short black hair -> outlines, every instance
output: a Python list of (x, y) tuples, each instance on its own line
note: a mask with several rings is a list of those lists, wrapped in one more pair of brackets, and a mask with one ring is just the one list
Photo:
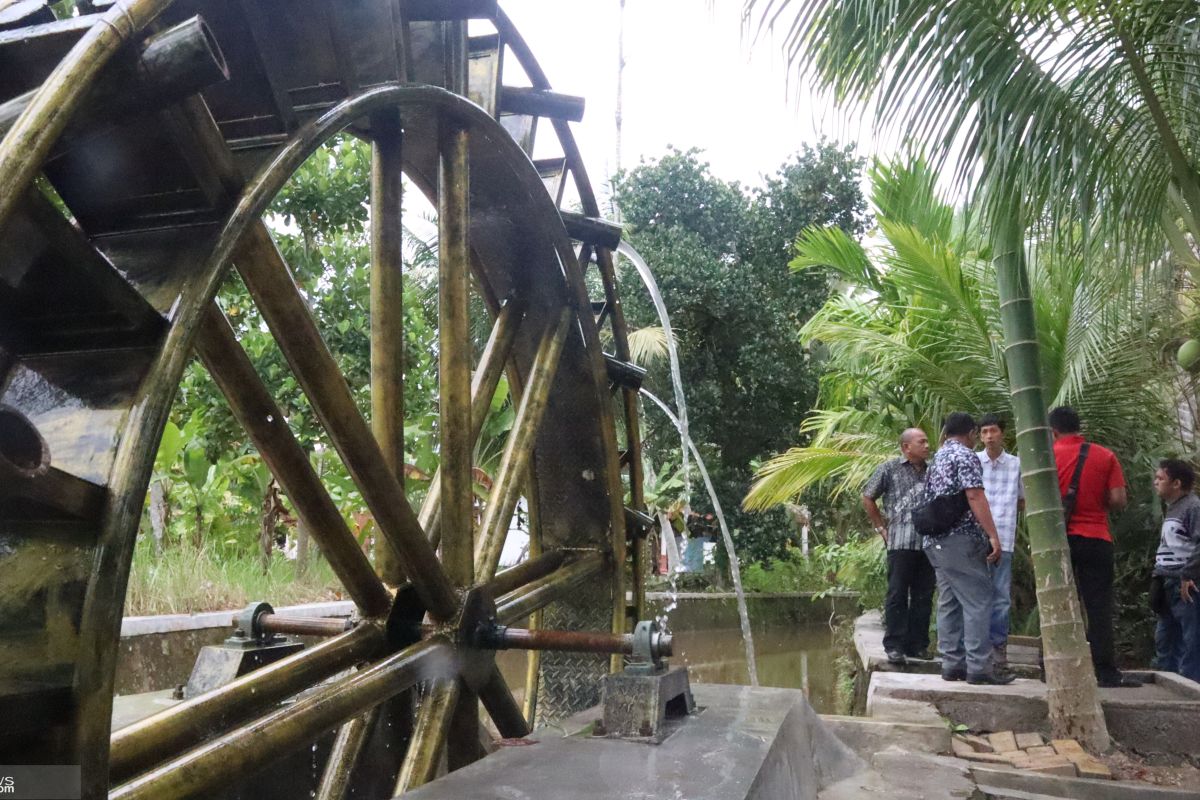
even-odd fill
[(1181, 484), (1181, 488), (1185, 491), (1190, 492), (1195, 484), (1195, 472), (1192, 466), (1183, 460), (1167, 458), (1160, 461), (1158, 466), (1165, 472), (1170, 480), (1178, 480)]
[(1081, 431), (1081, 421), (1078, 412), (1070, 406), (1059, 406), (1049, 412), (1048, 419), (1051, 429), (1060, 434), (1066, 434), (1077, 433)]
[(989, 413), (982, 416), (978, 421), (978, 427), (981, 429), (990, 426), (997, 426), (1002, 432), (1006, 431), (1006, 425), (1002, 418), (997, 414), (993, 413)]
[(969, 434), (976, 429), (976, 424), (974, 419), (969, 413), (963, 412), (952, 412), (945, 417), (943, 424), (943, 433), (947, 436), (960, 436)]

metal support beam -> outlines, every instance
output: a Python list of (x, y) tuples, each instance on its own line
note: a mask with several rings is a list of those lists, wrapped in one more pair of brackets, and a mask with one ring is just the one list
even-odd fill
[(441, 132), (438, 199), (439, 255), (439, 310), (440, 482), (442, 529), (442, 562), (451, 581), (458, 587), (468, 587), (474, 580), (474, 567), (472, 559), (473, 527), (472, 426), (469, 321), (470, 267), (469, 256), (469, 187), (468, 140), (466, 130), (447, 124)]
[(453, 710), (458, 703), (460, 688), (459, 682), (453, 678), (444, 678), (432, 682), (427, 694), (422, 700), (408, 750), (398, 776), (394, 794), (399, 795), (432, 781), (436, 776), (446, 742), (446, 733)]
[(584, 98), (555, 92), (527, 87), (506, 87), (501, 88), (500, 104), (502, 113), (522, 114), (574, 122), (580, 122), (583, 118), (586, 102)]
[[(371, 228), (370, 364), (371, 376), (372, 430), (389, 468), (403, 489), (404, 483), (404, 428), (405, 416), (404, 393), (404, 345), (402, 187), (402, 130), (398, 113), (388, 110), (372, 115)], [(385, 581), (394, 586), (403, 582), (406, 573), (389, 548), (381, 547), (376, 553), (376, 568)]]
[(406, 0), (405, 6), (409, 21), (451, 21), (471, 19), (491, 19), (496, 16), (497, 0)]
[(497, 602), (496, 620), (501, 624), (508, 625), (520, 620), (568, 593), (576, 584), (603, 572), (607, 562), (601, 553), (590, 553), (546, 576), (500, 598)]
[(338, 637), (257, 670), (222, 687), (182, 703), (116, 731), (111, 737), (110, 778), (113, 784), (122, 782), (171, 756), (184, 751), (232, 725), (237, 724), (332, 675), (372, 656), (383, 646), (383, 628), (374, 624), (364, 624)]
[(291, 704), (283, 707), (254, 722), (215, 738), (150, 772), (115, 788), (109, 793), (109, 800), (157, 800), (164, 797), (178, 798), (211, 794), (226, 784), (230, 774), (249, 774), (285, 754), (310, 743), (324, 732), (396, 695), (431, 671), (448, 668), (452, 657), (444, 640), (432, 639), (411, 646), (342, 681), (320, 688)]
[(596, 217), (589, 217), (578, 213), (562, 211), (561, 216), (568, 235), (575, 240), (600, 247), (615, 250), (620, 244), (623, 230), (621, 226), (606, 220)]
[(436, 557), (370, 429), (359, 412), (343, 375), (321, 336), (304, 299), (265, 225), (261, 221), (251, 224), (239, 242), (234, 257), (237, 268), (316, 413), (360, 491), (386, 542), (397, 551), (413, 584), (432, 615), (439, 620), (449, 620), (457, 613), (458, 601), (451, 584)]
[(476, 571), (481, 580), (489, 580), (495, 575), (515, 505), (519, 497), (542, 417), (546, 408), (573, 312), (569, 307), (563, 310), (555, 324), (544, 333), (533, 363), (528, 382), (523, 393), (481, 521), (479, 542), (475, 555)]
[(526, 736), (531, 730), (521, 708), (516, 702), (498, 667), (493, 665), (492, 673), (479, 692), (479, 697), (502, 737), (507, 738), (518, 738)]
[(315, 800), (343, 800), (348, 788), (363, 745), (372, 732), (382, 708), (377, 706), (364, 714), (342, 725), (332, 747)]
[(500, 597), (551, 573), (562, 565), (568, 557), (567, 551), (554, 550), (539, 556), (533, 557), (515, 566), (501, 572), (487, 585), (489, 596)]
[[(472, 448), (478, 442), (500, 380), (511, 353), (517, 331), (524, 314), (524, 305), (517, 299), (509, 298), (500, 309), (472, 379), (471, 394), (471, 434)], [(419, 519), (434, 547), (441, 541), (441, 502), (440, 482), (441, 466), (438, 467), (420, 511)]]
[(378, 616), (387, 613), (391, 599), (313, 468), (306, 453), (295, 438), (275, 400), (258, 375), (220, 307), (214, 302), (206, 310), (194, 344), (206, 367), (225, 397), (234, 416), (242, 426), (290, 500), (301, 520), (316, 540), (337, 576), (364, 616)]

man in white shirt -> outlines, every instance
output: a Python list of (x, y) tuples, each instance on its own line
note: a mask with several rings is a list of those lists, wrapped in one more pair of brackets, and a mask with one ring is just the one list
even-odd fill
[(1005, 424), (996, 414), (986, 414), (979, 420), (980, 437), (986, 448), (977, 453), (982, 466), (984, 488), (1001, 545), (1001, 559), (990, 567), (993, 583), (993, 600), (990, 633), (993, 650), (993, 670), (1003, 671), (1007, 668), (1007, 643), (1010, 619), (1012, 559), (1015, 546), (1018, 513), (1025, 507), (1019, 457), (1004, 451)]

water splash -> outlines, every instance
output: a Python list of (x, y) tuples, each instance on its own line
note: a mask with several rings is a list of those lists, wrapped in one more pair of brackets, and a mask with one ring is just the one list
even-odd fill
[(690, 504), (691, 486), (688, 449), (685, 443), (689, 438), (688, 416), (678, 352), (667, 309), (655, 278), (647, 263), (627, 241), (622, 241), (616, 251), (628, 258), (633, 265), (651, 297), (666, 338), (672, 383), (678, 421), (676, 425), (681, 435), (681, 458), (686, 502)]
[(702, 458), (691, 438), (687, 434), (680, 420), (662, 400), (644, 388), (639, 392), (655, 404), (671, 421), (679, 431), (687, 449), (690, 450), (709, 495), (723, 536), (724, 544), (730, 563), (730, 569), (737, 598), (738, 609), (751, 686), (758, 686), (757, 668), (752, 635), (746, 602), (741, 580), (739, 563), (728, 527), (716, 493)]

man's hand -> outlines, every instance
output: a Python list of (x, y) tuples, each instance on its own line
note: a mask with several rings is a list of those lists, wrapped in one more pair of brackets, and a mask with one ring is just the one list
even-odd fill
[(991, 549), (986, 559), (988, 564), (994, 565), (1000, 561), (1002, 553), (1000, 541), (996, 534), (992, 534), (989, 538)]
[(1181, 581), (1180, 595), (1182, 600), (1189, 603), (1194, 602), (1194, 597), (1193, 593), (1200, 593), (1198, 591), (1196, 581), (1185, 579)]

